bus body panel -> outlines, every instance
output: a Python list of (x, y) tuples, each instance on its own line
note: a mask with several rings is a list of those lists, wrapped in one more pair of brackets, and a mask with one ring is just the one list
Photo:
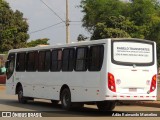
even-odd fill
[[(72, 96), (72, 101), (76, 102), (83, 101), (90, 101), (94, 99), (95, 100), (99, 101), (99, 97), (97, 97), (97, 90), (99, 90), (100, 86), (100, 72), (98, 73), (92, 73), (90, 74), (86, 73), (82, 73), (82, 75), (79, 75), (73, 72), (74, 73), (65, 73), (66, 75), (65, 77), (61, 75), (61, 73), (54, 74), (46, 73), (45, 72), (39, 73), (37, 72), (33, 74), (31, 73), (26, 73), (22, 75), (21, 77), (22, 73), (17, 72), (19, 73), (16, 73), (16, 79), (18, 79), (17, 83), (19, 82), (23, 84), (24, 97), (25, 96), (30, 97), (41, 98), (50, 99), (59, 100), (60, 97), (59, 94), (61, 87), (66, 84), (67, 85), (71, 88), (70, 89)], [(35, 80), (34, 76), (37, 76)], [(93, 77), (88, 77), (91, 76)], [(82, 76), (83, 74), (83, 78)], [(47, 77), (47, 81), (46, 79)]]

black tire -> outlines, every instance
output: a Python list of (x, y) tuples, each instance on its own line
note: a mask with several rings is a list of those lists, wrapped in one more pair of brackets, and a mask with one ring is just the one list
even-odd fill
[(71, 94), (69, 89), (67, 88), (65, 88), (62, 92), (60, 97), (62, 108), (66, 110), (70, 110), (71, 108)]
[(96, 103), (99, 110), (102, 111), (111, 111), (115, 108), (116, 104), (116, 102), (114, 101), (100, 101), (102, 102), (98, 102)]
[(25, 104), (26, 102), (27, 104), (27, 101), (23, 95), (23, 90), (22, 86), (19, 86), (18, 89), (18, 99), (19, 103)]
[(52, 105), (58, 105), (59, 101), (57, 100), (51, 100)]

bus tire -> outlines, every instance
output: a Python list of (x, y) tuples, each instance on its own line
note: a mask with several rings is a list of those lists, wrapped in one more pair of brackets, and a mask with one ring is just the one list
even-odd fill
[(71, 94), (69, 89), (67, 88), (66, 88), (62, 90), (61, 97), (60, 96), (62, 108), (66, 110), (70, 110), (71, 108)]
[(22, 86), (19, 86), (18, 89), (18, 99), (19, 103), (25, 104), (26, 102), (27, 104), (27, 101), (23, 95), (23, 90)]
[(102, 111), (111, 111), (115, 108), (116, 104), (116, 102), (114, 101), (100, 101), (102, 102), (98, 102), (96, 103), (99, 110)]
[(59, 101), (57, 100), (51, 100), (52, 105), (58, 105)]

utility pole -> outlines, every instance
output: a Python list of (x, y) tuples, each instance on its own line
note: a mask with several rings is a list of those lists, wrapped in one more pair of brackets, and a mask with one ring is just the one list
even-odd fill
[(66, 42), (67, 44), (70, 43), (70, 37), (69, 24), (69, 9), (68, 0), (66, 0)]

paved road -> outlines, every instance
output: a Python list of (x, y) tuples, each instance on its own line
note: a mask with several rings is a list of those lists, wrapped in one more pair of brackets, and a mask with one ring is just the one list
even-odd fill
[[(30, 102), (27, 104), (19, 104), (17, 100), (17, 96), (13, 95), (6, 95), (4, 90), (0, 89), (0, 111), (32, 111), (30, 112), (39, 111), (47, 111), (45, 112), (46, 114), (44, 115), (52, 116), (58, 116), (58, 119), (60, 119), (71, 120), (76, 118), (77, 119), (90, 119), (92, 116), (92, 120), (103, 119), (108, 120), (118, 118), (116, 117), (112, 117), (112, 114), (116, 112), (123, 113), (121, 112), (125, 113), (125, 111), (131, 111), (135, 112), (140, 111), (146, 111), (150, 112), (155, 111), (160, 111), (160, 108), (156, 107), (150, 107), (134, 106), (128, 105), (130, 106), (117, 106), (112, 112), (108, 113), (103, 113), (98, 111), (95, 105), (87, 106), (86, 104), (85, 107), (83, 110), (79, 111), (75, 111), (67, 112), (62, 110), (60, 104), (56, 106), (52, 106), (52, 104), (47, 100), (35, 100), (34, 102)], [(119, 119), (135, 119), (135, 117), (130, 118), (124, 117), (119, 117)], [(146, 117), (139, 117), (138, 119), (142, 120), (147, 119)], [(158, 117), (149, 117), (153, 119), (158, 119)], [(46, 117), (45, 120), (51, 119), (51, 117)], [(66, 116), (60, 118), (59, 116)], [(95, 115), (97, 116), (99, 117), (95, 117)], [(57, 118), (55, 117), (52, 119)], [(37, 120), (40, 119), (39, 117)], [(51, 112), (46, 112), (49, 111)], [(60, 112), (57, 112), (58, 111)], [(1, 117), (0, 119), (1, 120)]]

